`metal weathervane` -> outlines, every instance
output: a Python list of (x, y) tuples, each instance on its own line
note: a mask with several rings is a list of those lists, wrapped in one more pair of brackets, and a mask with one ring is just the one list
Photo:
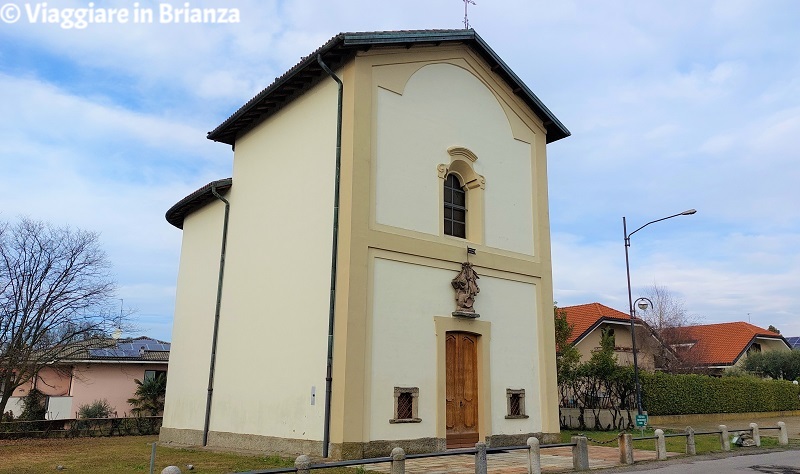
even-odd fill
[(470, 28), (469, 24), (468, 15), (468, 6), (469, 4), (476, 5), (476, 2), (472, 0), (462, 0), (464, 4), (464, 17), (463, 21), (465, 30)]

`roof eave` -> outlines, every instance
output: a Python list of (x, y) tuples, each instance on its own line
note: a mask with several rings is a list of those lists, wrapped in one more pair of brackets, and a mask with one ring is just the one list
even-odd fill
[[(376, 46), (404, 45), (411, 46), (424, 43), (458, 42), (473, 43), (473, 48), (484, 58), (503, 79), (511, 85), (514, 93), (521, 97), (543, 122), (547, 131), (546, 142), (551, 143), (572, 134), (474, 30), (427, 30), (423, 31), (385, 32), (341, 33), (307, 56), (254, 97), (208, 134), (208, 139), (233, 146), (237, 138), (247, 132), (319, 81), (325, 75), (317, 61), (318, 55), (335, 70), (348, 60), (360, 49), (364, 50)], [(276, 100), (268, 100), (295, 81), (305, 82)]]
[(172, 225), (179, 229), (183, 229), (184, 219), (191, 213), (216, 199), (213, 195), (212, 191), (212, 187), (216, 188), (218, 192), (224, 194), (232, 187), (232, 178), (217, 180), (209, 183), (188, 195), (179, 201), (168, 210), (165, 214), (165, 219)]

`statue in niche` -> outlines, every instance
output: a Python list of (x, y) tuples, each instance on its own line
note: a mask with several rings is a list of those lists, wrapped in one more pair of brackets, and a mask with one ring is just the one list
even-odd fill
[(479, 317), (473, 307), (475, 297), (480, 291), (477, 282), (479, 277), (469, 262), (463, 262), (461, 272), (453, 279), (451, 283), (456, 292), (456, 300), (457, 306), (456, 311), (452, 313), (455, 316)]

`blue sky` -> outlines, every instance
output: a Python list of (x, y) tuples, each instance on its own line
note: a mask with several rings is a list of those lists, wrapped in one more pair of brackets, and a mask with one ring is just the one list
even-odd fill
[[(622, 215), (631, 228), (694, 207), (699, 213), (655, 224), (632, 237), (631, 262), (634, 297), (655, 283), (667, 287), (699, 322), (748, 321), (764, 327), (772, 323), (789, 336), (800, 334), (800, 168), (797, 164), (800, 136), (800, 1), (583, 1), (479, 0), (470, 9), (470, 24), (574, 134), (548, 147), (555, 299), (563, 306), (597, 301), (625, 312), (627, 305)], [(164, 212), (179, 199), (210, 180), (231, 176), (231, 147), (206, 140), (205, 135), (261, 89), (338, 32), (462, 27), (463, 3), (459, 0), (408, 0), (401, 2), (284, 0), (206, 0), (189, 2), (192, 7), (237, 7), (242, 21), (235, 24), (91, 24), (83, 29), (66, 29), (57, 24), (30, 23), (24, 9), (44, 2), (11, 1), (24, 15), (14, 23), (0, 22), (0, 162), (5, 190), (0, 195), (0, 218), (13, 219), (21, 215), (98, 231), (114, 266), (125, 307), (135, 308), (139, 333), (169, 340), (181, 235), (163, 219)], [(94, 1), (95, 8), (135, 9), (136, 1)], [(88, 7), (89, 1), (49, 0), (47, 8)], [(139, 0), (139, 8), (159, 8), (155, 2)], [(167, 3), (180, 9), (184, 1)]]

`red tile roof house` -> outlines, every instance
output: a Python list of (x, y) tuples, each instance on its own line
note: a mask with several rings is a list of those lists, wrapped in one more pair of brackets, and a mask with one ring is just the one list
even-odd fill
[(666, 329), (662, 333), (663, 339), (669, 343), (676, 351), (682, 360), (686, 370), (707, 372), (712, 375), (721, 375), (725, 370), (741, 365), (742, 361), (751, 353), (779, 350), (791, 350), (791, 346), (784, 337), (778, 334), (745, 322), (731, 322), (718, 324), (698, 325)]
[[(577, 348), (581, 355), (581, 362), (587, 362), (591, 357), (593, 352), (599, 350), (601, 338), (604, 331), (613, 331), (615, 342), (615, 353), (619, 364), (624, 365), (633, 363), (630, 327), (630, 315), (598, 303), (591, 303), (581, 305), (559, 308), (565, 311), (568, 323), (574, 327), (568, 342)], [(657, 354), (663, 353), (665, 348), (657, 336), (645, 322), (637, 318), (635, 322), (636, 327), (638, 364), (640, 368), (651, 370), (656, 369)]]
[(137, 386), (134, 379), (142, 380), (162, 374), (166, 375), (169, 359), (170, 343), (142, 336), (128, 339), (98, 339), (70, 346), (70, 355), (56, 364), (40, 371), (31, 383), (18, 387), (5, 410), (12, 411), (15, 417), (22, 413), (22, 399), (34, 387), (47, 397), (47, 418), (52, 420), (75, 418), (80, 407), (104, 398), (116, 412), (118, 417), (129, 415), (132, 408), (126, 400), (133, 397)]

